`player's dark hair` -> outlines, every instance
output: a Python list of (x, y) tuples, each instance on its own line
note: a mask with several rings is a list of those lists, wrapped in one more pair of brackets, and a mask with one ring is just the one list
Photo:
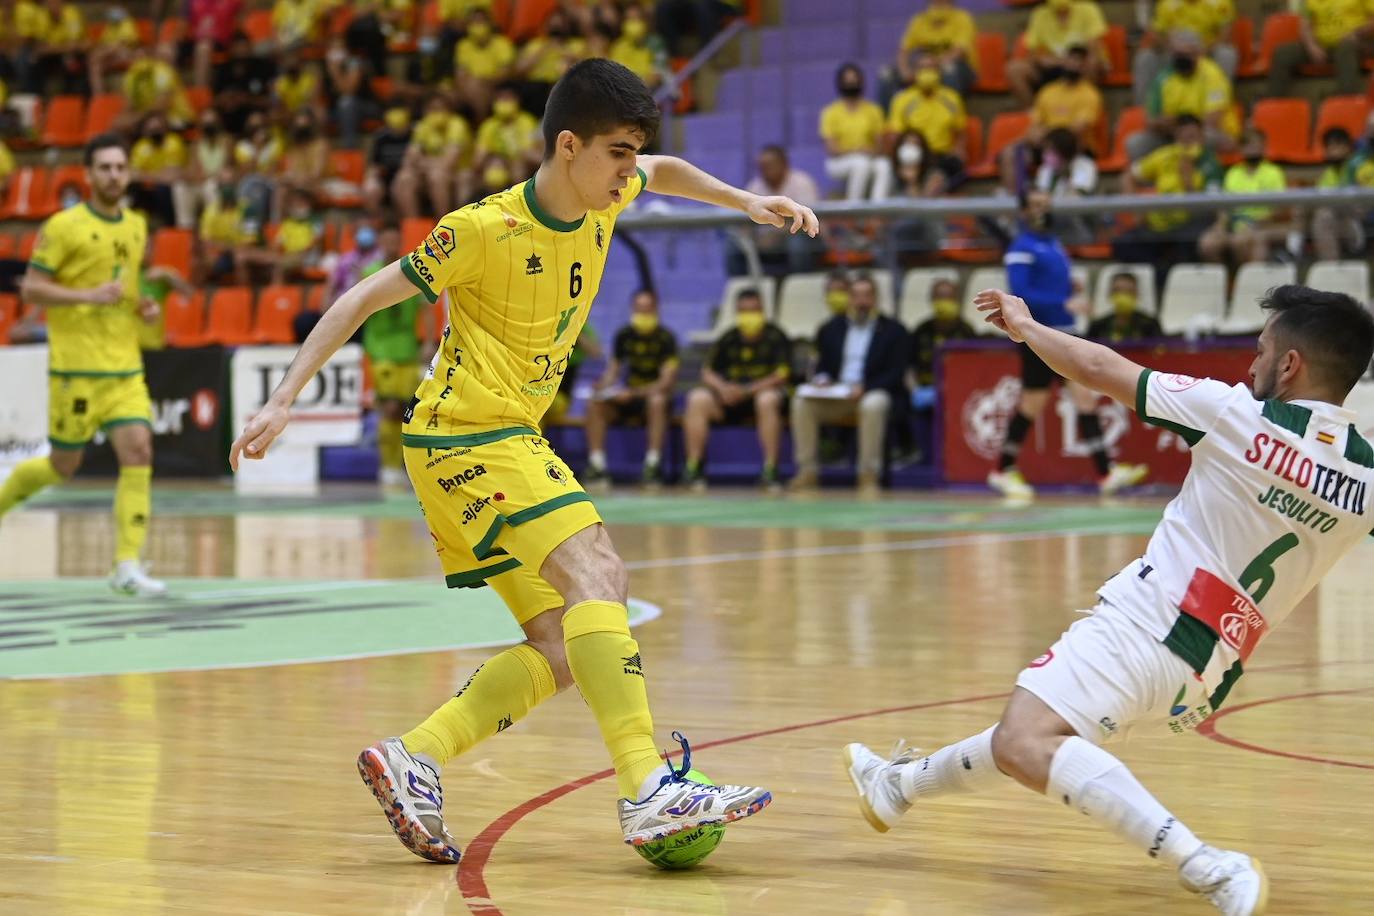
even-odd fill
[(827, 275), (827, 283), (843, 283), (848, 284), (852, 281), (849, 273), (846, 269), (841, 267), (833, 269)]
[(1127, 280), (1138, 292), (1139, 286), (1139, 279), (1133, 272), (1126, 270), (1122, 270), (1114, 273), (1109, 280), (1109, 286), (1120, 280)]
[(552, 156), (560, 131), (569, 130), (584, 141), (626, 127), (643, 134), (646, 147), (654, 138), (660, 126), (661, 115), (651, 93), (639, 77), (623, 65), (606, 59), (592, 58), (573, 65), (553, 87), (544, 112), (542, 126), (546, 158)]
[(1344, 127), (1331, 127), (1324, 131), (1322, 137), (1322, 142), (1323, 146), (1338, 142), (1348, 146), (1353, 145), (1353, 141), (1349, 132)]
[(752, 299), (759, 300), (762, 304), (762, 298), (758, 289), (751, 287), (741, 288), (737, 293), (735, 300), (737, 305), (742, 301), (746, 299)]
[(1305, 286), (1290, 284), (1271, 289), (1261, 301), (1261, 307), (1273, 314), (1269, 327), (1281, 350), (1294, 349), (1300, 353), (1318, 378), (1343, 395), (1349, 392), (1370, 367), (1374, 354), (1374, 315), (1352, 297), (1343, 293), (1321, 291)]
[(782, 146), (778, 144), (766, 144), (760, 150), (760, 155), (769, 154), (775, 155), (781, 159), (784, 164), (788, 164), (789, 158), (786, 149)]
[(851, 288), (859, 284), (866, 284), (877, 294), (877, 284), (872, 274), (865, 270), (855, 271), (850, 280)]
[(631, 300), (632, 302), (641, 296), (646, 295), (652, 298), (656, 308), (658, 303), (658, 297), (655, 289), (651, 287), (641, 287), (632, 294)]
[(1190, 126), (1201, 128), (1202, 124), (1201, 120), (1194, 115), (1185, 113), (1177, 116), (1174, 120), (1174, 131), (1176, 135), (1179, 128)]
[(88, 168), (93, 165), (96, 154), (103, 149), (117, 148), (124, 152), (127, 158), (128, 150), (124, 139), (117, 133), (110, 132), (97, 135), (90, 140), (85, 148), (83, 162)]

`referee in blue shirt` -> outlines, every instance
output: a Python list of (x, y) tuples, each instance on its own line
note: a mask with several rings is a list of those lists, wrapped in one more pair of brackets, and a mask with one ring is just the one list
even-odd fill
[[(1021, 198), (1022, 226), (1004, 256), (1010, 292), (1025, 301), (1038, 323), (1074, 334), (1075, 319), (1066, 306), (1073, 293), (1070, 258), (1054, 233), (1049, 193), (1033, 189)], [(1057, 374), (1025, 344), (1020, 344), (1022, 390), (1018, 412), (1011, 418), (996, 470), (988, 475), (988, 485), (1008, 497), (1029, 498), (1035, 492), (1015, 465), (1027, 434), (1044, 407)], [(1140, 481), (1148, 471), (1144, 466), (1113, 464), (1108, 457), (1099, 419), (1095, 411), (1097, 395), (1079, 386), (1070, 386), (1069, 392), (1076, 406), (1078, 439), (1090, 448), (1100, 488), (1105, 494)]]

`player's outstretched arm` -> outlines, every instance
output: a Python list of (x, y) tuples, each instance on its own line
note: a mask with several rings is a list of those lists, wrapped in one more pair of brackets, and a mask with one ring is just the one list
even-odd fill
[(1132, 409), (1135, 405), (1137, 383), (1144, 368), (1103, 345), (1049, 328), (1035, 321), (1023, 300), (1000, 290), (980, 291), (973, 300), (977, 308), (986, 313), (985, 320), (1007, 333), (1014, 341), (1023, 342), (1060, 376), (1105, 394)]
[(729, 185), (682, 159), (670, 156), (639, 156), (637, 162), (647, 177), (647, 187), (658, 193), (691, 199), (744, 212), (756, 223), (789, 229), (787, 221), (791, 219), (790, 232), (804, 231), (813, 238), (819, 233), (819, 222), (811, 209), (785, 196), (761, 196)]
[(290, 407), (305, 385), (319, 370), (351, 337), (370, 315), (415, 295), (416, 288), (401, 270), (399, 260), (367, 277), (347, 291), (326, 310), (318, 323), (301, 346), (284, 377), (262, 409), (250, 419), (231, 447), (229, 459), (232, 468), (237, 471), (240, 457), (261, 460), (272, 442), (287, 425)]

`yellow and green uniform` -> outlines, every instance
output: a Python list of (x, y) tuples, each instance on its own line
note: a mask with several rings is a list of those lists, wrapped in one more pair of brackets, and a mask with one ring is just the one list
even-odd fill
[(919, 49), (936, 54), (943, 54), (954, 48), (962, 50), (969, 65), (976, 68), (977, 60), (974, 44), (977, 31), (973, 18), (967, 11), (952, 7), (940, 8), (931, 6), (912, 17), (902, 40), (901, 48), (904, 53)]
[(52, 17), (45, 4), (22, 2), (15, 5), (15, 28), (18, 35), (42, 44), (63, 44), (82, 41), (85, 34), (84, 20), (79, 8), (72, 4), (62, 4), (57, 18)]
[(601, 520), (584, 492), (539, 432), (600, 283), (616, 217), (644, 188), (645, 174), (638, 170), (622, 193), (621, 202), (568, 223), (550, 216), (537, 201), (534, 178), (444, 216), (421, 244), (400, 262), (403, 271), (430, 303), (448, 291), (448, 324), (431, 375), (420, 385), (405, 428), (406, 464), (435, 539), (449, 585), (475, 585), (488, 578), (522, 622), (561, 603), (559, 595), (536, 574), (550, 551), (570, 535)]
[(274, 96), (280, 101), (287, 112), (295, 112), (310, 105), (319, 94), (319, 82), (313, 71), (303, 70), (294, 77), (287, 74), (279, 75), (273, 83)]
[(456, 66), (458, 71), (481, 79), (496, 80), (504, 74), (515, 61), (515, 48), (508, 38), (500, 34), (493, 34), (485, 45), (480, 44), (471, 38), (464, 38), (457, 43), (454, 53)]
[[(1200, 191), (1218, 179), (1220, 166), (1213, 154), (1205, 150), (1194, 156), (1188, 153), (1178, 144), (1169, 144), (1154, 151), (1141, 159), (1134, 168), (1135, 177), (1152, 184), (1158, 194), (1174, 194)], [(1190, 218), (1187, 211), (1159, 211), (1149, 211), (1144, 218), (1147, 226), (1155, 232), (1166, 232), (1186, 224)], [(1181, 167), (1183, 158), (1192, 158), (1194, 163), (1190, 181), (1184, 179)]]
[(188, 121), (193, 117), (193, 110), (187, 98), (179, 76), (173, 67), (163, 61), (151, 57), (135, 61), (126, 72), (123, 83), (123, 91), (130, 110), (136, 113), (143, 113), (151, 110), (162, 96), (169, 95), (173, 98), (168, 114), (173, 120)]
[(425, 115), (415, 126), (412, 136), (412, 142), (425, 156), (438, 156), (451, 147), (457, 147), (461, 150), (467, 149), (471, 143), (472, 134), (466, 119), (456, 113), (446, 112), (438, 112)]
[(1160, 0), (1156, 6), (1151, 28), (1157, 35), (1166, 36), (1175, 31), (1190, 31), (1199, 35), (1206, 46), (1211, 46), (1220, 39), (1235, 17), (1235, 10), (1232, 0)]
[(1028, 50), (1036, 54), (1050, 54), (1058, 57), (1065, 55), (1070, 47), (1081, 45), (1090, 48), (1103, 38), (1107, 31), (1107, 24), (1100, 8), (1094, 0), (1076, 0), (1069, 6), (1068, 16), (1061, 20), (1052, 6), (1047, 3), (1036, 7), (1031, 15), (1025, 35), (1025, 43)]
[(569, 55), (575, 61), (587, 57), (586, 42), (579, 38), (556, 39), (543, 36), (532, 38), (522, 49), (522, 53), (534, 55), (535, 60), (528, 73), (528, 79), (534, 82), (555, 83), (567, 71)]
[(1303, 11), (1308, 18), (1314, 39), (1323, 47), (1331, 48), (1374, 17), (1374, 0), (1303, 0)]
[(201, 241), (229, 247), (250, 243), (254, 240), (252, 234), (244, 230), (247, 208), (245, 203), (231, 208), (222, 207), (218, 201), (212, 201), (201, 214), (199, 225), (199, 234)]
[(106, 26), (100, 36), (99, 43), (106, 47), (114, 47), (118, 46), (135, 47), (139, 45), (141, 39), (135, 21), (127, 17), (117, 23)]
[(494, 116), (490, 117), (481, 124), (477, 133), (476, 144), (477, 153), (479, 158), (493, 153), (511, 159), (520, 157), (530, 151), (539, 128), (539, 122), (529, 112), (519, 111), (509, 121)]
[(84, 304), (49, 307), (47, 318), (50, 354), (50, 439), (56, 447), (82, 447), (99, 428), (135, 421), (150, 423), (151, 415), (139, 344), (139, 278), (147, 237), (144, 216), (126, 208), (115, 220), (97, 213), (87, 204), (60, 211), (43, 224), (29, 265), (65, 287), (85, 290), (116, 280), (123, 282), (126, 298), (114, 305)]
[(1231, 137), (1238, 137), (1241, 125), (1232, 102), (1232, 87), (1229, 79), (1217, 64), (1205, 57), (1198, 60), (1195, 72), (1188, 77), (1170, 68), (1161, 73), (1155, 80), (1146, 103), (1147, 114), (1154, 118), (1163, 116), (1174, 117), (1185, 114), (1192, 115), (1205, 122), (1208, 117), (1219, 112), (1224, 113), (1218, 126)]
[(312, 219), (304, 220), (289, 218), (281, 222), (276, 237), (276, 245), (283, 254), (291, 255), (304, 253), (313, 248), (321, 234), (320, 225)]
[(904, 90), (896, 95), (891, 102), (887, 128), (895, 133), (911, 130), (921, 134), (931, 152), (940, 155), (951, 153), (966, 125), (966, 112), (960, 95), (949, 87), (939, 86), (929, 95), (915, 87)]
[(842, 100), (835, 100), (822, 110), (819, 121), (819, 135), (834, 148), (836, 156), (854, 152), (868, 152), (873, 151), (884, 130), (884, 119), (882, 109), (874, 102), (863, 100), (853, 107)]
[(179, 135), (169, 132), (160, 143), (145, 137), (135, 143), (130, 154), (130, 166), (134, 172), (155, 173), (167, 168), (177, 168), (186, 167), (188, 160), (188, 149)]
[[(1268, 191), (1281, 191), (1286, 189), (1286, 178), (1282, 167), (1268, 161), (1262, 161), (1252, 170), (1244, 163), (1239, 163), (1232, 166), (1227, 170), (1223, 184), (1224, 190), (1230, 193), (1250, 193)], [(1265, 221), (1273, 215), (1273, 209), (1269, 207), (1251, 207), (1240, 209), (1234, 212), (1231, 218), (1232, 224), (1245, 222), (1256, 223)]]

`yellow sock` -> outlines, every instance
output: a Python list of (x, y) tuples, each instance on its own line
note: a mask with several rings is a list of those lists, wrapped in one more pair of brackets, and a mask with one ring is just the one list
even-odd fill
[(151, 510), (151, 466), (120, 467), (114, 501), (114, 514), (117, 532), (116, 562), (138, 559), (147, 536), (147, 525)]
[(378, 442), (380, 463), (383, 468), (393, 468), (400, 469), (404, 467), (403, 457), (402, 434), (403, 425), (401, 419), (392, 419), (382, 418), (379, 423), (378, 430)]
[(15, 466), (9, 476), (0, 487), (0, 515), (3, 515), (20, 503), (47, 487), (61, 482), (63, 478), (52, 465), (48, 457), (44, 456), (26, 460)]
[(620, 795), (637, 801), (642, 781), (662, 763), (653, 741), (653, 727), (638, 647), (629, 630), (627, 608), (623, 604), (604, 601), (584, 601), (568, 609), (564, 616), (563, 627), (568, 663), (575, 681), (597, 720), (617, 775)]
[(557, 690), (552, 669), (543, 655), (529, 645), (518, 645), (493, 657), (478, 668), (459, 692), (434, 712), (423, 723), (400, 737), (409, 752), (429, 755), (441, 765), (523, 718), (533, 707), (553, 696)]

